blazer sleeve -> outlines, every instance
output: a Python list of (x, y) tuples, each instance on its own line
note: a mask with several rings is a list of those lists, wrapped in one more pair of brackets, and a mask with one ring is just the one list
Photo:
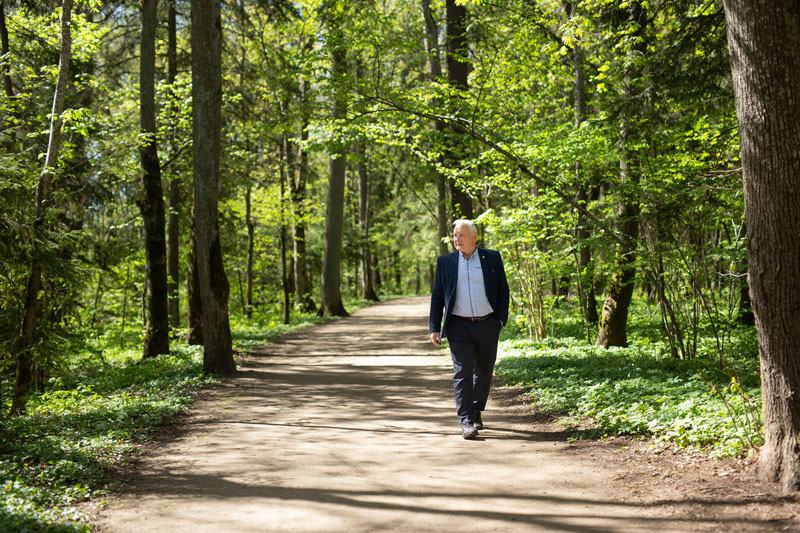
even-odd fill
[(443, 263), (443, 257), (438, 257), (435, 276), (431, 297), (429, 319), (429, 333), (440, 332), (444, 306)]

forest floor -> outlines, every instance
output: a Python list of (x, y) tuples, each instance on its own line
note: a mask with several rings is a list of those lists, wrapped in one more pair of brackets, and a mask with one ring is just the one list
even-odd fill
[(546, 531), (587, 532), (800, 531), (800, 508), (797, 497), (783, 497), (777, 487), (750, 481), (743, 463), (686, 454), (642, 440), (617, 438), (572, 441), (564, 427), (523, 401), (520, 388), (495, 387), (483, 419), (486, 427), (474, 441), (462, 440), (453, 402), (450, 357), (430, 344), (427, 334), (427, 297), (392, 300), (357, 311), (351, 317), (287, 334), (241, 359), (239, 375), (203, 392), (190, 413), (165, 431), (121, 476), (131, 477), (120, 493), (105, 502), (93, 502), (88, 509), (99, 532), (311, 532)]

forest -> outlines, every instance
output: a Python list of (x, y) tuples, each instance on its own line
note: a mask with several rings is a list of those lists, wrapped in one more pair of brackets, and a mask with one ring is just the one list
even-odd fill
[[(500, 349), (515, 354), (498, 366), (498, 377), (539, 388), (538, 401), (622, 433), (648, 435), (717, 453), (754, 458), (760, 478), (800, 488), (800, 240), (800, 8), (789, 0), (305, 0), (3, 0), (0, 4), (1, 73), (0, 112), (0, 438), (1, 524), (57, 524), (72, 518), (71, 504), (96, 490), (82, 479), (97, 479), (157, 423), (186, 407), (196, 388), (235, 373), (238, 355), (280, 331), (346, 315), (369, 302), (430, 293), (436, 256), (448, 252), (453, 219), (473, 218), (480, 227), (480, 245), (502, 251), (511, 287), (512, 318)], [(131, 418), (115, 431), (87, 436), (87, 428), (120, 411)], [(621, 409), (620, 387), (626, 378), (648, 380), (627, 407)], [(605, 382), (585, 388), (589, 374), (613, 367)], [(657, 418), (645, 418), (648, 402), (660, 404)], [(705, 408), (720, 418), (699, 424)], [(704, 434), (709, 426), (725, 426), (723, 433)], [(77, 457), (82, 446), (97, 453)]]

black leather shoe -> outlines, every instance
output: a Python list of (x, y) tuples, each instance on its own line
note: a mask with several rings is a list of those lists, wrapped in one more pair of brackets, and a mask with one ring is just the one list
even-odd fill
[(462, 437), (465, 439), (472, 439), (478, 435), (478, 431), (472, 422), (466, 421), (468, 422), (462, 422), (461, 426), (462, 428)]
[(474, 420), (474, 425), (477, 430), (485, 429), (484, 428), (484, 427), (481, 416), (481, 412), (479, 411), (475, 411)]

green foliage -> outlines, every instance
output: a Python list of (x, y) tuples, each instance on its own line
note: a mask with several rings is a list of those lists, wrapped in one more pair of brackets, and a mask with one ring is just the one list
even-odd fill
[(736, 369), (741, 381), (719, 367), (710, 339), (701, 356), (691, 362), (664, 356), (670, 349), (664, 341), (654, 340), (646, 335), (635, 335), (631, 347), (606, 349), (567, 337), (546, 339), (541, 342), (506, 340), (501, 345), (501, 357), (496, 368), (497, 376), (506, 383), (531, 387), (527, 394), (542, 412), (565, 415), (597, 425), (593, 435), (622, 434), (653, 437), (686, 448), (704, 450), (714, 455), (741, 456), (762, 443), (760, 420), (753, 420), (753, 413), (760, 413), (760, 385), (756, 343), (753, 329), (740, 329), (733, 338), (730, 365)]
[(51, 391), (32, 397), (25, 415), (1, 420), (0, 433), (0, 530), (7, 531), (88, 531), (89, 527), (79, 522), (83, 517), (75, 510), (75, 504), (91, 496), (97, 496), (118, 482), (107, 477), (110, 468), (124, 464), (137, 450), (137, 445), (157, 427), (186, 409), (198, 387), (212, 383), (213, 379), (202, 374), (202, 348), (177, 346), (170, 355), (139, 361), (139, 349), (110, 349), (99, 346), (101, 358), (89, 353), (70, 359), (76, 368), (50, 380)]

